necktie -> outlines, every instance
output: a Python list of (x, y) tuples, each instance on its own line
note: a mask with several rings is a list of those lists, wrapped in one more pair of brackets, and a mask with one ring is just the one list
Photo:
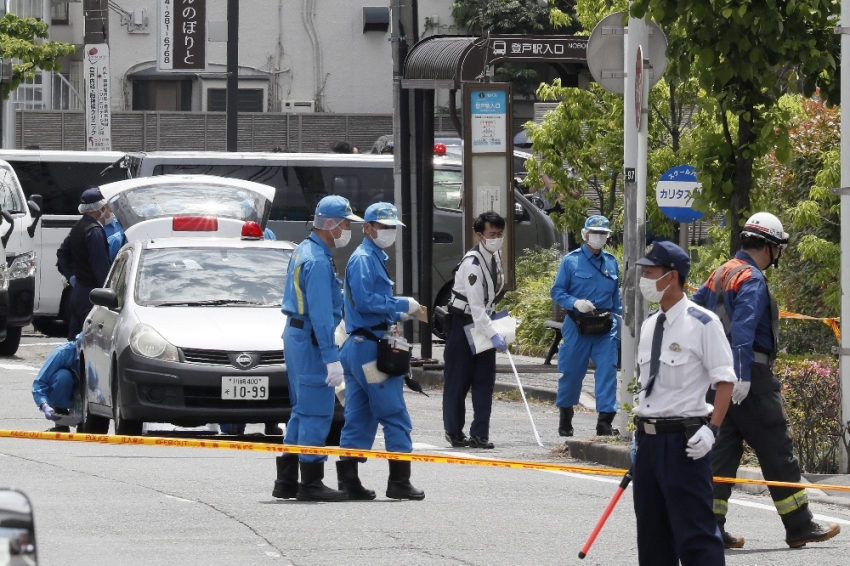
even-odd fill
[(498, 270), (495, 256), (494, 254), (491, 258), (490, 270), (494, 288), (494, 290), (498, 287)]
[(649, 379), (645, 388), (646, 398), (650, 395), (657, 375), (660, 367), (660, 355), (664, 329), (664, 323), (666, 320), (666, 314), (662, 312), (658, 315), (653, 335), (651, 350), (650, 366), (649, 375)]

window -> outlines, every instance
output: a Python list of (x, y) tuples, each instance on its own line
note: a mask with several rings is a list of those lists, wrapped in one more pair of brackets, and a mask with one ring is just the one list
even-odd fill
[[(237, 98), (238, 106), (238, 112), (242, 113), (249, 112), (263, 112), (263, 89), (239, 89)], [(214, 112), (222, 112), (226, 111), (227, 103), (226, 89), (215, 89), (211, 88), (207, 90), (207, 111)]]
[(456, 211), (460, 209), (463, 195), (462, 174), (460, 170), (444, 170), (436, 169), (434, 172), (434, 207)]
[(51, 25), (69, 25), (69, 2), (60, 2), (52, 4), (51, 13)]
[(133, 84), (133, 110), (154, 111), (192, 111), (192, 80), (135, 80)]
[(118, 300), (117, 312), (121, 310), (125, 301), (125, 297), (127, 285), (127, 275), (132, 263), (131, 261), (132, 253), (128, 250), (118, 256), (115, 261), (112, 269), (107, 279), (106, 286), (115, 292)]
[(25, 212), (20, 197), (18, 188), (11, 170), (4, 167), (0, 167), (0, 209), (13, 214)]
[(86, 189), (126, 178), (125, 170), (116, 167), (101, 175), (107, 164), (101, 163), (12, 161), (13, 168), (17, 174), (26, 198), (30, 198), (34, 194), (40, 194), (43, 198), (42, 213), (48, 215), (72, 215), (79, 216), (78, 207), (82, 192)]

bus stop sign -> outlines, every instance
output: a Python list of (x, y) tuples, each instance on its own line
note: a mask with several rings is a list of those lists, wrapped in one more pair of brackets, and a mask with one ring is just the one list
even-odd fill
[(704, 212), (693, 209), (693, 193), (699, 190), (701, 186), (697, 181), (696, 171), (694, 167), (689, 165), (678, 165), (664, 172), (656, 188), (656, 201), (663, 214), (674, 221), (685, 223), (697, 221), (704, 216)]

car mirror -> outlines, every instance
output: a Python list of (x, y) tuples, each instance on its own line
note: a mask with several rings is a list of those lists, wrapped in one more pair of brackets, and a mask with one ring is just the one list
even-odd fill
[(15, 219), (8, 211), (4, 210), (0, 210), (0, 216), (10, 225), (6, 231), (0, 238), (0, 242), (3, 246), (5, 248), (12, 233), (13, 232)]
[(515, 222), (520, 222), (529, 220), (529, 216), (524, 207), (521, 203), (515, 202), (515, 207), (514, 218)]
[(107, 288), (96, 288), (91, 291), (89, 298), (92, 304), (105, 307), (111, 310), (117, 309), (118, 305), (118, 298), (114, 290)]
[(22, 492), (10, 489), (0, 489), (0, 563), (7, 564), (37, 564), (37, 557), (33, 513), (31, 504), (27, 496)]
[(35, 230), (41, 215), (41, 210), (43, 203), (42, 195), (34, 194), (27, 202), (29, 210), (33, 219), (32, 223), (27, 227), (27, 231), (30, 237), (34, 237)]

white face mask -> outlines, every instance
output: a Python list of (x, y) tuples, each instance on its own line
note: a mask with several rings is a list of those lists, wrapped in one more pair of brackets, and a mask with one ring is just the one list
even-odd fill
[(336, 248), (342, 248), (346, 246), (349, 242), (351, 238), (351, 230), (349, 229), (347, 230), (342, 230), (339, 238), (334, 237), (334, 244)]
[(596, 250), (600, 250), (604, 247), (607, 242), (608, 236), (607, 234), (588, 234), (588, 245)]
[(670, 272), (657, 279), (651, 279), (644, 277), (640, 277), (639, 288), (644, 298), (651, 302), (659, 302), (669, 286), (669, 284), (662, 290), (657, 290), (656, 283), (668, 275)]
[(391, 246), (395, 243), (397, 236), (397, 230), (387, 229), (382, 230), (376, 230), (376, 234), (373, 241), (379, 248), (383, 249), (387, 248)]
[(485, 239), (483, 244), (486, 250), (491, 253), (495, 253), (502, 249), (504, 238), (497, 238), (493, 239)]
[(115, 221), (115, 215), (111, 212), (106, 212), (101, 215), (99, 222), (104, 226), (111, 224)]

